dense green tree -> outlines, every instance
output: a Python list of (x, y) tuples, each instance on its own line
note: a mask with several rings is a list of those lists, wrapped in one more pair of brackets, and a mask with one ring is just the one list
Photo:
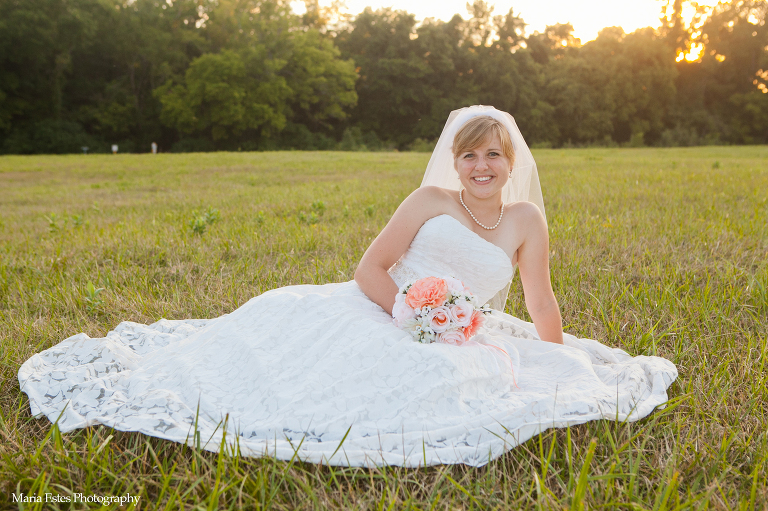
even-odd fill
[(271, 59), (291, 37), (291, 32), (299, 28), (301, 20), (291, 10), (289, 2), (282, 0), (218, 0), (214, 3), (211, 3), (205, 14), (204, 32), (206, 37), (211, 43), (213, 52), (225, 49), (238, 49), (254, 44), (259, 44), (266, 48), (269, 53), (266, 57)]
[[(46, 126), (45, 132), (55, 133), (56, 120), (60, 129), (57, 138), (72, 141), (59, 149), (66, 152), (79, 149), (81, 143), (92, 146), (101, 139), (101, 150), (106, 150), (106, 140), (127, 142), (120, 145), (148, 147), (151, 140), (161, 136), (156, 102), (152, 97), (152, 89), (173, 73), (183, 73), (202, 40), (196, 32), (197, 2), (190, 0), (178, 0), (172, 5), (163, 1), (139, 0), (129, 3), (105, 0), (37, 0), (27, 1), (0, 0), (0, 17), (10, 30), (0, 30), (0, 44), (13, 50), (2, 51), (0, 69), (6, 79), (2, 81), (11, 93), (4, 91), (7, 100), (0, 105), (1, 117), (14, 116), (14, 131), (5, 141), (6, 151), (28, 152), (37, 150), (41, 122)], [(73, 139), (73, 132), (81, 132), (80, 143)], [(83, 126), (91, 133), (86, 137)]]
[(205, 54), (192, 62), (186, 73), (184, 83), (176, 85), (169, 83), (157, 89), (156, 93), (163, 105), (161, 120), (185, 133), (210, 136), (214, 141), (226, 139), (250, 129), (266, 134), (282, 129), (286, 123), (285, 103), (291, 92), (284, 78), (277, 74), (284, 65), (284, 61), (266, 58), (266, 49), (262, 46), (250, 48), (239, 53), (229, 50), (223, 50), (216, 54)]
[(468, 27), (463, 45), (473, 57), (473, 68), (470, 75), (479, 103), (493, 105), (500, 109), (511, 113), (530, 143), (555, 143), (558, 138), (558, 128), (553, 117), (554, 108), (542, 98), (540, 91), (545, 85), (544, 68), (536, 62), (530, 48), (520, 49), (524, 33), (524, 22), (510, 10), (504, 16), (493, 16), (493, 10), (479, 0), (469, 8), (472, 17), (465, 23)]
[(410, 139), (420, 138), (430, 140), (438, 137), (450, 112), (461, 106), (479, 103), (478, 90), (473, 79), (475, 60), (464, 43), (465, 31), (462, 18), (456, 14), (450, 21), (445, 22), (427, 19), (417, 28), (417, 38), (413, 43), (428, 71), (421, 82), (425, 99), (421, 107), (417, 121), (408, 127), (412, 130)]
[(338, 34), (337, 41), (344, 57), (354, 59), (360, 76), (357, 87), (358, 103), (352, 115), (352, 122), (363, 130), (376, 133), (378, 137), (395, 140), (399, 144), (404, 144), (412, 140), (412, 129), (424, 113), (428, 112), (432, 91), (425, 80), (431, 71), (414, 39), (416, 21), (412, 14), (389, 9), (373, 10), (367, 8), (352, 21), (349, 29)]
[(572, 52), (580, 46), (581, 41), (573, 36), (573, 27), (570, 23), (547, 26), (543, 32), (535, 32), (525, 40), (526, 46), (531, 53), (532, 58), (538, 63), (544, 65), (549, 64), (551, 59), (557, 59), (561, 58), (568, 52)]
[[(661, 27), (627, 34), (617, 26), (604, 29), (596, 40), (581, 45), (570, 24), (557, 24), (527, 36), (525, 22), (511, 10), (496, 16), (492, 4), (478, 0), (468, 5), (468, 17), (457, 15), (447, 22), (431, 19), (420, 21), (405, 11), (367, 9), (351, 19), (340, 14), (340, 2), (321, 7), (318, 0), (305, 0), (306, 13), (295, 15), (288, 0), (0, 0), (0, 152), (78, 152), (83, 145), (103, 152), (114, 142), (124, 151), (147, 151), (154, 140), (162, 149), (194, 150), (246, 148), (409, 148), (415, 139), (422, 148), (437, 137), (450, 110), (480, 102), (511, 112), (530, 144), (633, 144), (768, 143), (768, 1), (734, 0), (709, 8), (688, 0), (662, 0)], [(692, 20), (683, 16), (694, 9)]]
[(701, 28), (705, 49), (701, 64), (701, 73), (708, 89), (702, 94), (703, 105), (724, 121), (728, 127), (723, 133), (727, 141), (738, 143), (768, 142), (768, 125), (765, 117), (768, 95), (766, 84), (768, 76), (768, 27), (765, 22), (768, 11), (768, 2), (762, 1), (741, 0), (730, 3), (718, 5)]
[(287, 64), (282, 74), (291, 90), (290, 103), (293, 123), (304, 125), (316, 131), (332, 127), (334, 122), (344, 120), (347, 116), (347, 110), (358, 102), (355, 87), (357, 77), (353, 60), (341, 60), (339, 51), (330, 39), (323, 38), (315, 28), (307, 31), (294, 34), (289, 48), (290, 52), (287, 56)]
[[(72, 94), (79, 94), (83, 104), (90, 104), (89, 97), (96, 97), (94, 109), (85, 108), (83, 119), (105, 138), (113, 140), (128, 139), (138, 149), (148, 150), (151, 141), (157, 141), (167, 148), (174, 135), (165, 131), (158, 121), (160, 106), (152, 91), (169, 79), (183, 75), (192, 61), (208, 48), (196, 25), (201, 21), (196, 0), (177, 0), (172, 4), (159, 0), (136, 0), (135, 2), (115, 4), (110, 20), (101, 27), (100, 39), (110, 41), (110, 45), (99, 45), (96, 50), (82, 56), (80, 60), (85, 75), (103, 78), (81, 86)], [(111, 64), (112, 73), (105, 73), (101, 67)], [(93, 122), (86, 118), (87, 114), (93, 114)]]
[[(292, 13), (288, 3), (278, 0), (221, 0), (207, 11), (204, 34), (216, 54), (206, 55), (192, 63), (198, 68), (175, 86), (168, 84), (157, 90), (157, 96), (163, 100), (163, 121), (185, 133), (208, 134), (216, 141), (244, 135), (243, 141), (253, 144), (262, 139), (273, 138), (289, 124), (294, 125), (293, 130), (330, 131), (347, 116), (347, 109), (355, 104), (357, 97), (354, 87), (356, 78), (353, 61), (342, 61), (332, 40), (322, 36), (318, 28), (307, 26), (302, 18)], [(226, 74), (217, 79), (218, 67)], [(321, 22), (314, 18), (312, 24), (317, 26)]]
[(94, 34), (97, 28), (96, 21), (104, 7), (96, 0), (73, 0), (65, 3), (60, 0), (1, 0), (0, 5), (0, 130), (10, 136), (6, 140), (6, 152), (28, 152), (34, 150), (30, 134), (43, 128), (39, 123), (46, 123), (44, 131), (52, 136), (46, 148), (55, 152), (67, 152), (79, 149), (78, 141), (56, 136), (56, 126), (62, 127), (61, 121), (69, 120), (65, 90), (73, 72), (73, 57), (80, 51), (94, 43)]
[[(674, 49), (677, 53), (679, 77), (676, 81), (676, 96), (667, 114), (668, 133), (663, 143), (688, 145), (713, 142), (754, 143), (768, 141), (768, 128), (763, 117), (767, 99), (763, 92), (768, 92), (762, 73), (768, 66), (768, 32), (764, 23), (768, 4), (764, 1), (737, 1), (722, 3), (707, 12), (700, 6), (696, 17), (686, 26), (679, 13), (684, 3), (679, 0), (673, 4), (674, 20), (662, 27), (662, 36), (668, 36), (670, 29), (677, 35)], [(703, 48), (700, 58), (690, 62), (681, 56), (695, 43)]]
[(664, 127), (664, 115), (674, 94), (675, 66), (663, 41), (657, 38), (651, 29), (640, 30), (628, 35), (617, 27), (603, 29), (596, 40), (588, 43), (575, 52), (568, 52), (547, 68), (548, 81), (545, 96), (555, 108), (563, 142), (584, 143), (607, 140), (626, 143), (634, 136), (634, 143), (653, 142), (659, 139)]
[(458, 15), (448, 22), (427, 19), (416, 29), (413, 15), (387, 9), (376, 11), (368, 9), (355, 18), (348, 31), (339, 35), (340, 48), (359, 65), (360, 78), (357, 89), (360, 98), (352, 120), (365, 131), (370, 131), (403, 147), (416, 138), (432, 139), (437, 137), (449, 112), (456, 108), (477, 103), (486, 103), (514, 112), (519, 121), (537, 133), (533, 137), (553, 131), (543, 126), (549, 119), (553, 108), (537, 100), (537, 89), (541, 84), (542, 74), (526, 51), (519, 51), (525, 23), (510, 10), (506, 15), (493, 16), (493, 8), (480, 0), (468, 6), (470, 17), (466, 21)]

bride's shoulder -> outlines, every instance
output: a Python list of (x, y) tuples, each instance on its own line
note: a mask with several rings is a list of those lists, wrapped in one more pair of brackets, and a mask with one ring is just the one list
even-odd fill
[(546, 221), (541, 211), (537, 205), (531, 202), (525, 201), (518, 201), (504, 205), (504, 210), (505, 218), (507, 215), (513, 220), (512, 224), (518, 226), (530, 226), (543, 227), (546, 231)]
[(524, 201), (515, 201), (517, 202), (506, 203), (504, 207), (505, 212), (509, 212), (515, 215), (538, 217), (536, 216), (544, 218), (538, 206), (532, 202)]
[(455, 191), (435, 186), (424, 186), (418, 188), (412, 192), (410, 196), (425, 199), (429, 198), (437, 200), (448, 200), (452, 198), (452, 194), (456, 193)]
[(425, 186), (414, 190), (400, 205), (395, 212), (388, 225), (391, 224), (399, 229), (404, 229), (415, 234), (417, 228), (429, 219), (438, 215), (450, 212), (455, 202), (450, 195), (451, 191), (443, 188), (432, 186)]
[(403, 202), (401, 206), (407, 209), (413, 209), (433, 211), (441, 211), (455, 202), (451, 195), (452, 191), (447, 189), (442, 188), (435, 186), (425, 186), (415, 189)]

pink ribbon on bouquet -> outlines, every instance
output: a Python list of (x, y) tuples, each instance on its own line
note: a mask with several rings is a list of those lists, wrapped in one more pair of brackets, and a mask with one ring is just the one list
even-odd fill
[(512, 374), (514, 383), (516, 388), (520, 388), (519, 387), (516, 382), (515, 373), (513, 363), (511, 357), (504, 349), (494, 345), (490, 344), (479, 343), (472, 340), (468, 340), (460, 344), (455, 344), (443, 343), (441, 344), (446, 344), (458, 346), (480, 346), (488, 348), (492, 348), (497, 350), (504, 354), (509, 362), (510, 367)]
[[(510, 355), (503, 349), (497, 346), (489, 344), (481, 344), (481, 345), (498, 350), (504, 354), (509, 362), (511, 371), (512, 372), (513, 380), (515, 387), (519, 388), (516, 382), (515, 374), (514, 369), (513, 363)], [(473, 342), (475, 341), (470, 341)], [(475, 343), (478, 344), (480, 343)]]

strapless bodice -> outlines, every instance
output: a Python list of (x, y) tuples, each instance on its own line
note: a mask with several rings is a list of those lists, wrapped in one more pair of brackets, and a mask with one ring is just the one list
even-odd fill
[(418, 231), (407, 251), (388, 272), (397, 285), (401, 286), (406, 282), (429, 276), (445, 277), (450, 276), (461, 280), (482, 303), (489, 301), (496, 293), (505, 288), (514, 275), (514, 268), (508, 256), (504, 250), (479, 236), (449, 214), (442, 214), (427, 220)]

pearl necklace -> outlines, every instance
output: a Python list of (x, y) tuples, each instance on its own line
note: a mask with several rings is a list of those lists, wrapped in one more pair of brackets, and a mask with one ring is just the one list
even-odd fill
[(470, 215), (471, 217), (478, 225), (487, 230), (491, 230), (496, 229), (499, 225), (502, 219), (504, 210), (504, 206), (503, 202), (502, 202), (500, 215), (495, 225), (491, 227), (488, 227), (479, 222), (471, 211), (464, 202), (462, 195), (463, 189), (461, 189), (459, 195), (460, 201), (463, 206)]

